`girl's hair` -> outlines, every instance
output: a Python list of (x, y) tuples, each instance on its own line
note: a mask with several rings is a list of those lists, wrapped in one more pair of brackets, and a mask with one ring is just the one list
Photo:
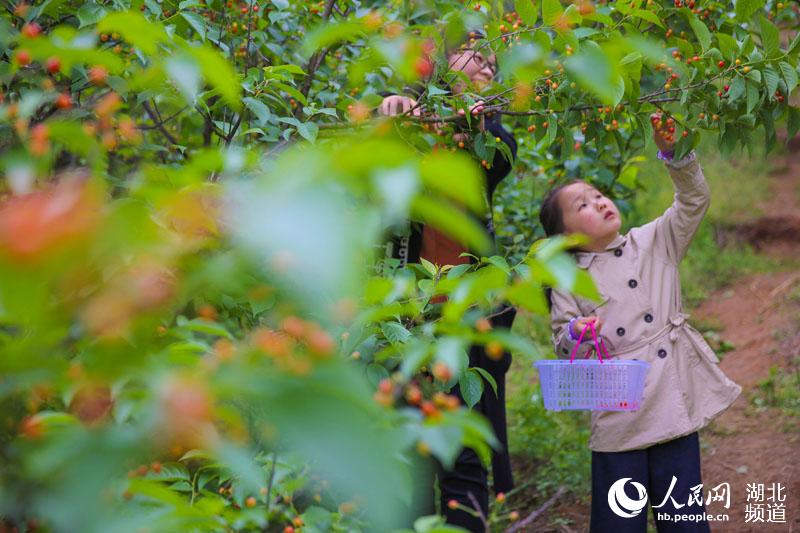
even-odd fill
[[(547, 237), (564, 233), (565, 229), (563, 219), (563, 213), (558, 201), (560, 193), (564, 188), (575, 183), (584, 183), (582, 180), (576, 179), (552, 188), (545, 196), (540, 207), (539, 217), (540, 223)], [(549, 310), (552, 309), (552, 287), (546, 287), (544, 291)]]
[(577, 183), (584, 183), (582, 180), (576, 179), (567, 183), (554, 187), (545, 195), (540, 208), (539, 217), (540, 223), (547, 237), (564, 233), (565, 229), (563, 219), (563, 213), (559, 204), (558, 199), (561, 191), (568, 186)]

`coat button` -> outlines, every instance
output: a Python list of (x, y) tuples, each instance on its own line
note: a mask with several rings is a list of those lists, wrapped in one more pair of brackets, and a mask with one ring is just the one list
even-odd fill
[(614, 255), (617, 257), (620, 257), (622, 254), (622, 249), (619, 248), (614, 251)]
[(648, 313), (644, 317), (645, 322), (650, 323), (653, 321), (653, 317), (652, 315)]
[(618, 336), (624, 336), (625, 332), (625, 329), (621, 327), (617, 328), (616, 332)]
[(628, 281), (628, 283), (629, 287), (633, 289), (637, 287), (638, 284), (636, 280), (634, 279), (632, 279)]
[(568, 349), (566, 348), (562, 348), (562, 352), (563, 354), (567, 354), (568, 353)]
[(667, 354), (666, 350), (662, 348), (663, 349), (659, 349), (657, 353), (658, 357), (663, 359), (664, 358), (668, 355)]

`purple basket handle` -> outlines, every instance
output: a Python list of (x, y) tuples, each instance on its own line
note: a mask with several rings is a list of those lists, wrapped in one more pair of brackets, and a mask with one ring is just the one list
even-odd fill
[(571, 364), (574, 360), (575, 356), (585, 334), (587, 329), (591, 329), (591, 333), (595, 344), (595, 351), (601, 364), (604, 362), (601, 353), (601, 346), (604, 353), (605, 351), (606, 359), (610, 358), (602, 340), (598, 340), (595, 328), (593, 323), (589, 323), (584, 327), (574, 348), (573, 349), (570, 359)]

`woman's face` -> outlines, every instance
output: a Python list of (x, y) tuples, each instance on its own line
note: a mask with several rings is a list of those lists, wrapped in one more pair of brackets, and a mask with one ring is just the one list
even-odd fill
[(470, 49), (464, 49), (453, 53), (448, 57), (449, 69), (463, 72), (475, 87), (479, 90), (490, 85), (496, 72), (496, 58), (494, 54), (485, 56), (482, 52)]
[(621, 220), (619, 212), (615, 204), (601, 193), (595, 187), (583, 182), (577, 182), (564, 187), (558, 195), (558, 201), (566, 233), (581, 233), (587, 235), (591, 241), (590, 245), (599, 245), (603, 247), (614, 239), (617, 235), (621, 226)]

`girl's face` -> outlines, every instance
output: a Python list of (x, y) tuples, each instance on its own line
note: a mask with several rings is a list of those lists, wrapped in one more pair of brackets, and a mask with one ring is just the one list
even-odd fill
[(564, 187), (558, 195), (558, 202), (562, 215), (565, 229), (565, 233), (581, 233), (586, 235), (591, 239), (588, 248), (596, 248), (589, 251), (600, 251), (617, 236), (621, 225), (621, 220), (619, 212), (615, 204), (592, 186), (583, 182), (577, 182)]
[(479, 90), (490, 85), (496, 72), (496, 58), (494, 54), (484, 56), (481, 52), (470, 49), (465, 49), (453, 53), (448, 57), (449, 69), (463, 72), (475, 87)]

